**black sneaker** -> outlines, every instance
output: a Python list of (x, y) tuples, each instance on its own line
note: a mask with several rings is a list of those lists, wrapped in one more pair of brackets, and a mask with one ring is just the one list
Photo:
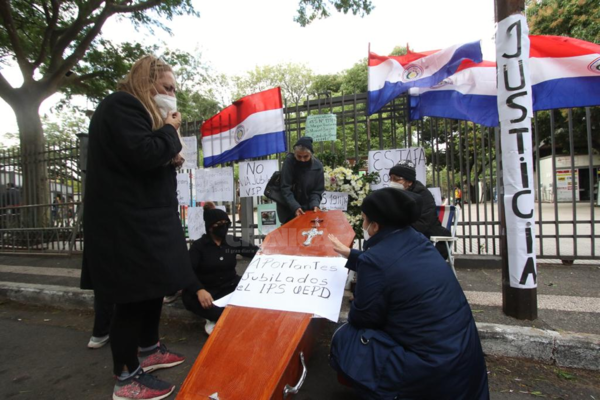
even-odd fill
[(174, 391), (175, 386), (161, 380), (160, 380), (150, 374), (144, 373), (142, 369), (139, 373), (125, 380), (117, 380), (113, 392), (113, 400), (159, 400), (168, 397)]

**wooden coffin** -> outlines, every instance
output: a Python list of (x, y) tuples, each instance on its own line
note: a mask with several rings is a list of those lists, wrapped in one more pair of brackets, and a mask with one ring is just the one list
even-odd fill
[[(215, 399), (224, 400), (258, 400), (291, 398), (306, 377), (306, 368), (302, 365), (308, 362), (314, 341), (324, 320), (320, 318), (312, 318), (311, 314), (270, 310), (233, 306), (227, 306), (216, 326), (200, 353), (177, 396), (179, 400)], [(262, 254), (274, 254), (316, 256), (336, 256), (331, 243), (327, 238), (328, 233), (333, 233), (345, 244), (350, 246), (354, 238), (354, 232), (341, 211), (310, 212), (289, 222), (267, 236), (262, 245)], [(307, 238), (301, 234), (312, 227), (316, 218), (320, 220), (318, 229), (323, 231), (323, 235), (313, 237), (310, 247), (302, 244)]]

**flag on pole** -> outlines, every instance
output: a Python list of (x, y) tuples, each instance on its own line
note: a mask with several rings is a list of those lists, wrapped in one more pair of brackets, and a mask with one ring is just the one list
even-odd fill
[(204, 167), (209, 167), (217, 164), (236, 160), (253, 158), (288, 151), (285, 136), (285, 128), (280, 88), (278, 87), (241, 98), (203, 123), (201, 127), (204, 162)]
[(561, 108), (568, 108), (592, 106), (600, 105), (600, 45), (573, 38), (554, 36), (544, 36), (530, 35), (530, 69), (531, 73), (534, 111)]
[[(564, 37), (530, 35), (530, 70), (532, 86), (533, 111), (563, 108), (570, 108), (600, 105), (600, 45), (576, 39)], [(492, 62), (484, 62), (477, 64), (465, 60), (455, 74), (431, 88), (419, 88), (410, 90), (411, 119), (419, 119), (425, 116), (438, 117), (472, 121), (487, 126), (498, 126), (496, 75), (496, 65)]]
[(462, 61), (466, 59), (481, 63), (482, 57), (480, 41), (470, 43), (455, 45), (442, 50), (419, 53), (409, 52), (403, 56), (379, 56), (373, 53), (369, 53), (368, 68), (368, 115), (372, 114), (378, 111), (385, 105), (412, 87), (432, 87), (456, 72)]
[(485, 126), (498, 126), (496, 74), (496, 63), (488, 61), (476, 63), (465, 59), (461, 64), (456, 73), (430, 88), (416, 88), (410, 90), (410, 115), (413, 120), (428, 116), (472, 121)]

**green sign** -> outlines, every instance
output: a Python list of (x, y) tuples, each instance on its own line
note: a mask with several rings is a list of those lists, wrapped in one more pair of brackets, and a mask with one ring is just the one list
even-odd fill
[(307, 117), (306, 125), (305, 129), (306, 135), (312, 137), (314, 142), (331, 141), (336, 140), (336, 134), (337, 122), (335, 114), (322, 114), (320, 115), (311, 115)]

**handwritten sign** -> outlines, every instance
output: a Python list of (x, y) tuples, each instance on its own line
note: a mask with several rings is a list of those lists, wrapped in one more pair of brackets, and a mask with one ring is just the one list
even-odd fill
[(187, 219), (188, 237), (193, 240), (199, 239), (205, 232), (205, 226), (203, 218), (203, 207), (189, 207), (187, 210)]
[(320, 208), (326, 210), (339, 210), (346, 211), (348, 206), (348, 193), (340, 192), (333, 192), (325, 191), (320, 204)]
[[(343, 257), (309, 257), (274, 255), (257, 255), (253, 259), (244, 273), (238, 286), (230, 298), (228, 304), (239, 306), (315, 314), (335, 322), (338, 321), (348, 269), (344, 268), (346, 261)], [(216, 300), (215, 304), (222, 306), (227, 305), (227, 299)]]
[(185, 162), (182, 166), (183, 169), (194, 169), (198, 168), (198, 148), (197, 139), (194, 135), (190, 137), (181, 137), (182, 141), (183, 147), (181, 152), (183, 157), (185, 158)]
[(190, 177), (188, 173), (178, 173), (176, 178), (177, 180), (177, 196), (179, 205), (190, 205), (191, 200)]
[(196, 201), (233, 201), (234, 190), (233, 179), (233, 167), (225, 167), (223, 168), (210, 168), (200, 169), (196, 171), (195, 184), (196, 182)]
[(420, 147), (414, 148), (397, 149), (385, 150), (377, 150), (369, 151), (368, 160), (369, 172), (377, 172), (380, 178), (378, 183), (371, 184), (371, 189), (374, 190), (389, 186), (390, 179), (389, 174), (390, 169), (399, 162), (409, 160), (413, 162), (416, 170), (416, 179), (425, 185), (426, 181), (426, 158), (424, 149)]
[(333, 114), (323, 114), (319, 115), (310, 115), (307, 117), (305, 129), (306, 135), (312, 137), (314, 142), (331, 141), (336, 140), (337, 124), (336, 116)]
[[(204, 217), (204, 211), (202, 207), (189, 207), (187, 210), (187, 219), (188, 237), (193, 240), (196, 240), (202, 237), (206, 232)], [(222, 210), (226, 212), (225, 206), (216, 206), (215, 208)]]
[(244, 162), (239, 162), (239, 173), (240, 197), (248, 197), (261, 196), (264, 194), (264, 190), (273, 173), (278, 170), (278, 160), (256, 160), (258, 161)]

